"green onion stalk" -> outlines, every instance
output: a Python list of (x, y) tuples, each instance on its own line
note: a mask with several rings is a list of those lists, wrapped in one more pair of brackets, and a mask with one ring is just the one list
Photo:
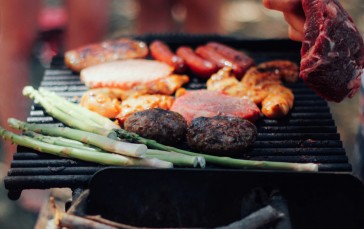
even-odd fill
[(206, 162), (217, 165), (226, 167), (246, 169), (251, 169), (274, 170), (299, 171), (318, 172), (318, 165), (313, 163), (294, 163), (280, 162), (260, 161), (246, 160), (236, 159), (228, 157), (222, 157), (204, 154), (192, 152), (165, 145), (159, 143), (154, 140), (144, 138), (134, 133), (131, 133), (123, 129), (118, 129), (114, 131), (116, 131), (120, 137), (130, 141), (144, 144), (151, 148), (167, 151), (171, 151), (192, 156), (200, 156), (205, 158)]

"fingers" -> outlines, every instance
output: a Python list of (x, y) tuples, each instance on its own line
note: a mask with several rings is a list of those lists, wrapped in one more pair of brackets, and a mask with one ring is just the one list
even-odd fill
[(272, 9), (284, 12), (295, 12), (299, 11), (302, 7), (301, 0), (263, 0), (263, 3), (266, 8), (271, 9)]
[(304, 27), (305, 19), (304, 18), (297, 15), (298, 14), (288, 13), (284, 13), (284, 17), (285, 19), (290, 25), (294, 29), (300, 33), (304, 34), (303, 33), (304, 31)]
[(289, 37), (293, 40), (302, 41), (304, 37), (304, 27), (305, 19), (304, 12), (303, 12), (301, 0), (263, 0), (263, 3), (266, 8), (281, 11), (283, 12), (285, 20), (288, 22), (289, 26)]
[(291, 26), (289, 26), (288, 31), (288, 35), (290, 39), (297, 41), (303, 41), (304, 37), (304, 34), (303, 33), (296, 30)]

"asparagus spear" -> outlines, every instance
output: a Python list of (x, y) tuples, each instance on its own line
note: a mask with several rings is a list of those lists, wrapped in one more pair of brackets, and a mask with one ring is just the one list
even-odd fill
[(101, 152), (102, 150), (98, 148), (92, 147), (91, 146), (78, 141), (73, 140), (61, 137), (53, 137), (40, 134), (36, 133), (32, 131), (24, 131), (23, 134), (37, 140), (42, 141), (46, 143), (53, 144), (55, 145), (69, 147), (81, 149), (91, 151)]
[(117, 125), (109, 119), (98, 114), (74, 103), (73, 103), (62, 97), (53, 92), (51, 92), (43, 88), (39, 88), (39, 92), (44, 96), (49, 98), (61, 107), (61, 108), (69, 110), (71, 112), (77, 114), (74, 116), (81, 116), (84, 118), (90, 119), (91, 120), (99, 125), (103, 128), (110, 130), (112, 129), (119, 128), (119, 126)]
[[(148, 149), (143, 157), (144, 158), (151, 158), (149, 159), (155, 158), (160, 160), (167, 161), (179, 166), (190, 167), (199, 167), (204, 168), (206, 164), (204, 158), (195, 156), (190, 156), (173, 152), (157, 150)], [(81, 142), (60, 137), (55, 137), (47, 136), (30, 131), (26, 131), (24, 134), (37, 140), (56, 145), (75, 148), (96, 152), (111, 153), (106, 151), (102, 151), (101, 149), (92, 147), (86, 144), (81, 143)]]
[(204, 168), (206, 163), (204, 158), (199, 156), (191, 156), (174, 152), (165, 151), (159, 150), (148, 149), (145, 155), (143, 156), (146, 158), (157, 158), (161, 160), (168, 161), (174, 164), (175, 165), (182, 166), (186, 166), (199, 167)]
[(118, 129), (114, 131), (116, 131), (120, 137), (130, 141), (144, 144), (151, 148), (180, 153), (192, 156), (200, 156), (205, 158), (207, 163), (219, 165), (227, 167), (249, 169), (255, 169), (276, 170), (299, 171), (303, 171), (318, 172), (318, 165), (311, 163), (295, 163), (279, 162), (261, 161), (245, 160), (237, 159), (226, 157), (222, 157), (196, 153), (164, 145), (157, 142), (153, 140), (144, 138), (134, 133), (131, 133), (123, 129)]
[(18, 120), (11, 117), (8, 121), (9, 125), (14, 128), (25, 131), (31, 131), (47, 135), (62, 137), (71, 139), (75, 140), (98, 147), (106, 151), (112, 152), (120, 154), (127, 156), (137, 157), (141, 157), (145, 153), (147, 149), (146, 145), (142, 144), (137, 144), (125, 142), (118, 141), (104, 136), (92, 133), (86, 131), (78, 130), (66, 127), (53, 127), (36, 124), (29, 124)]
[[(41, 104), (48, 114), (56, 118), (67, 125), (74, 128), (90, 132), (106, 136), (116, 139), (116, 136), (114, 132), (100, 127), (99, 125), (87, 118), (81, 120), (80, 116), (73, 116), (58, 109), (52, 101), (50, 101), (44, 97), (36, 90), (30, 86), (26, 86), (23, 90), (23, 95), (28, 96), (29, 98), (37, 100)], [(68, 107), (63, 108), (68, 110)]]
[(146, 159), (126, 157), (121, 155), (115, 154), (108, 154), (90, 151), (84, 150), (68, 147), (59, 146), (43, 142), (26, 136), (22, 136), (18, 135), (6, 130), (0, 126), (0, 135), (6, 140), (10, 140), (15, 144), (30, 148), (41, 152), (50, 154), (62, 157), (71, 158), (107, 165), (130, 166), (145, 166), (150, 167), (169, 168), (174, 167), (172, 163), (163, 161), (158, 159)]

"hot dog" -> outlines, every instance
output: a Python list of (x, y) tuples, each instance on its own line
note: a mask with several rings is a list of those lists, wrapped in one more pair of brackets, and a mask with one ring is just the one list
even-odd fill
[(239, 76), (243, 76), (247, 70), (251, 67), (255, 65), (254, 60), (245, 54), (244, 52), (238, 51), (226, 45), (216, 42), (209, 42), (206, 46), (210, 47), (223, 56), (228, 60), (233, 63), (238, 65), (241, 68), (242, 72)]
[(199, 46), (196, 50), (196, 54), (205, 59), (217, 65), (219, 69), (224, 67), (227, 66), (231, 67), (233, 71), (236, 76), (241, 78), (242, 74), (243, 74), (243, 70), (240, 66), (226, 58), (226, 57), (216, 51), (211, 47), (204, 45), (206, 46)]
[(192, 48), (186, 46), (182, 46), (177, 49), (176, 54), (182, 58), (185, 62), (187, 66), (193, 73), (202, 78), (206, 78), (207, 79), (214, 73), (218, 70), (218, 69), (217, 65), (211, 62), (206, 60), (195, 54)]
[(150, 46), (150, 50), (151, 54), (154, 59), (165, 63), (173, 67), (174, 67), (174, 72), (177, 73), (183, 73), (185, 70), (185, 63), (183, 59), (172, 52), (168, 46), (163, 42), (159, 40), (156, 40), (152, 42)]

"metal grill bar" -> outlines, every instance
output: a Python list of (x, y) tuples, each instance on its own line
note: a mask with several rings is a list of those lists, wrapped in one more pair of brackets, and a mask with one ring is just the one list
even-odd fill
[(258, 132), (261, 133), (309, 133), (313, 132), (330, 133), (336, 133), (338, 129), (334, 126), (261, 126), (263, 127), (258, 127)]
[(335, 125), (335, 124), (334, 120), (330, 119), (324, 119), (320, 120), (316, 119), (309, 119), (289, 120), (276, 120), (264, 119), (260, 121), (258, 121), (257, 125), (261, 126), (266, 125), (277, 126), (281, 126), (285, 125), (290, 126), (288, 125), (297, 126), (309, 126), (307, 125), (316, 126), (320, 126)]
[(92, 174), (100, 170), (100, 167), (60, 167), (60, 169), (56, 171), (52, 169), (48, 168), (14, 168), (10, 169), (8, 175), (11, 176), (26, 176), (33, 175), (31, 176), (40, 175), (87, 175)]
[(255, 160), (277, 161), (286, 162), (293, 162), (300, 163), (303, 161), (313, 163), (321, 163), (324, 165), (328, 164), (341, 163), (348, 163), (348, 158), (344, 155), (339, 155), (333, 156), (334, 155), (327, 156), (318, 155), (320, 156), (313, 155), (309, 155), (291, 156), (282, 156), (278, 155), (270, 156), (252, 156), (248, 155), (243, 157), (246, 159)]
[(342, 142), (338, 140), (314, 140), (316, 141), (310, 140), (292, 140), (272, 141), (262, 141), (258, 140), (254, 143), (253, 147), (256, 148), (272, 148), (276, 146), (280, 146), (282, 148), (294, 148), (298, 147), (313, 148), (341, 148), (342, 146)]

